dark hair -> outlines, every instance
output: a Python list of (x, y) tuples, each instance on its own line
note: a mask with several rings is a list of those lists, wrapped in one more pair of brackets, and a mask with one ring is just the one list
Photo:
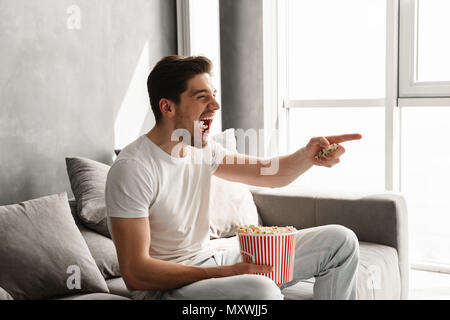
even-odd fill
[(187, 83), (190, 79), (199, 74), (206, 73), (211, 74), (212, 64), (210, 60), (203, 56), (191, 56), (187, 57), (176, 55), (171, 55), (165, 57), (158, 62), (153, 69), (147, 79), (147, 87), (151, 105), (157, 124), (162, 117), (162, 116), (159, 106), (160, 99), (165, 98), (170, 100), (178, 104), (180, 101), (180, 94), (187, 90)]

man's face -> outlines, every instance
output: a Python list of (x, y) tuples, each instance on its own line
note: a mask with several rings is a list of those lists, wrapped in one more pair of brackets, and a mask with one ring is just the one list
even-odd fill
[(191, 136), (191, 146), (200, 147), (204, 147), (207, 145), (209, 132), (215, 113), (220, 107), (216, 99), (216, 90), (212, 84), (210, 75), (206, 73), (197, 75), (188, 81), (187, 90), (180, 95), (180, 102), (177, 109), (177, 114), (175, 118), (175, 129), (182, 128), (188, 130)]

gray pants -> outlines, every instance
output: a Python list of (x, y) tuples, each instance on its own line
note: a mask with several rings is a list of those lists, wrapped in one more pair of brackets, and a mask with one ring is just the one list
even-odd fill
[[(279, 288), (270, 278), (260, 275), (247, 274), (220, 278), (214, 278), (198, 281), (173, 290), (153, 291), (147, 291), (142, 299), (197, 299), (212, 300), (216, 299), (237, 300), (247, 299), (262, 300), (268, 299), (273, 300), (283, 299), (282, 289), (293, 285), (299, 281), (315, 277), (314, 290), (314, 299), (356, 299), (356, 281), (359, 256), (359, 248), (357, 236), (349, 229), (339, 225), (327, 225), (300, 230), (296, 233), (295, 258), (293, 280)], [(242, 261), (237, 240), (236, 246), (228, 250), (220, 250), (214, 256), (197, 265), (207, 266), (228, 265)]]

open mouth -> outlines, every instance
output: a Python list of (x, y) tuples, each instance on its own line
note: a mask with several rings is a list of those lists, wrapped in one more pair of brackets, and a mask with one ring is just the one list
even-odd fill
[(200, 127), (202, 135), (209, 134), (210, 127), (212, 123), (213, 119), (213, 117), (206, 117), (208, 118), (204, 118), (200, 119), (199, 124), (200, 122)]

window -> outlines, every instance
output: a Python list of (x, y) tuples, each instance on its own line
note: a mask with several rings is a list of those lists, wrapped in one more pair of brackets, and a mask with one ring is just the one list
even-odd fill
[(314, 187), (322, 185), (326, 178), (331, 186), (353, 188), (384, 189), (384, 120), (385, 84), (386, 24), (386, 1), (370, 0), (287, 0), (286, 5), (286, 60), (287, 86), (285, 104), (288, 110), (288, 151), (292, 152), (308, 142), (312, 136), (331, 135), (346, 133), (362, 133), (363, 140), (345, 143), (345, 147), (349, 152), (343, 156), (345, 160), (333, 169), (319, 168), (308, 172), (293, 183)]
[(386, 6), (385, 1), (363, 0), (289, 0), (288, 5), (288, 53), (289, 68), (288, 72), (289, 82), (289, 97), (294, 100), (327, 99), (373, 99), (384, 98), (385, 94), (385, 23)]
[(400, 10), (400, 74), (400, 97), (450, 97), (450, 43), (447, 39), (450, 31), (450, 21), (448, 17), (450, 10), (450, 1), (446, 0), (402, 0)]
[(311, 137), (316, 136), (339, 134), (343, 132), (355, 132), (363, 134), (363, 140), (348, 142), (343, 144), (347, 151), (342, 157), (342, 162), (332, 168), (320, 167), (308, 171), (297, 179), (295, 183), (312, 188), (341, 189), (349, 189), (384, 190), (384, 109), (372, 107), (338, 107), (334, 108), (293, 108), (289, 113), (291, 149), (291, 153), (300, 147), (306, 145)]
[(418, 18), (417, 51), (418, 81), (450, 81), (450, 42), (444, 39), (448, 37), (450, 30), (450, 20), (447, 18), (450, 11), (450, 2), (447, 0), (428, 0), (419, 2)]

